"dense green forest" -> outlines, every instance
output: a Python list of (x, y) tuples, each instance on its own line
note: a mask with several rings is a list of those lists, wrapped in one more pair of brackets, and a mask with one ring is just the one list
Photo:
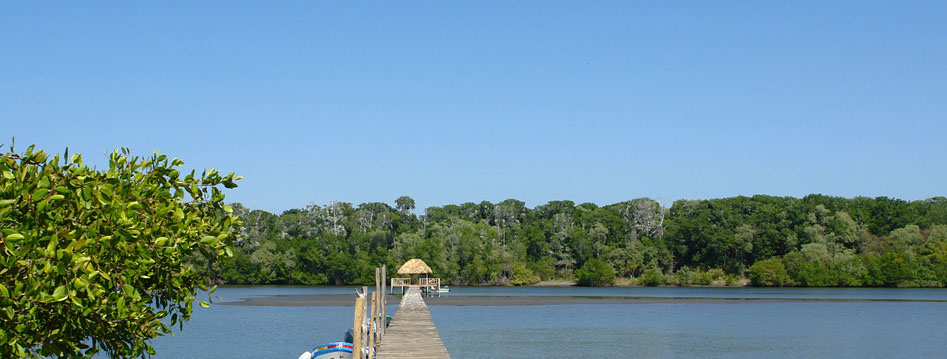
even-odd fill
[[(852, 199), (819, 195), (798, 198), (761, 196), (702, 200), (679, 200), (668, 209), (651, 199), (643, 198), (604, 206), (555, 200), (531, 209), (514, 199), (426, 208), (421, 216), (413, 213), (414, 201), (407, 196), (396, 199), (394, 206), (378, 202), (353, 205), (345, 202), (288, 210), (278, 215), (233, 204), (234, 213), (245, 221), (241, 236), (234, 241), (234, 257), (202, 265), (221, 284), (339, 284), (372, 282), (373, 267), (386, 263), (391, 275), (404, 260), (417, 257), (426, 261), (438, 276), (453, 284), (496, 285), (524, 285), (542, 280), (579, 278), (581, 283), (610, 284), (616, 276), (626, 283), (694, 285), (719, 284), (737, 285), (746, 277), (755, 285), (778, 286), (947, 286), (947, 199), (939, 197), (921, 201), (858, 197)], [(594, 273), (613, 277), (603, 282), (587, 279)]]

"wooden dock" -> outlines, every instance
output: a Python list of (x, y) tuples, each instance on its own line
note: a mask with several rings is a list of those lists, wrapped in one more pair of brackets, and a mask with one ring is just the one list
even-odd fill
[(449, 355), (439, 336), (428, 309), (421, 296), (420, 288), (416, 286), (411, 286), (404, 295), (397, 311), (389, 324), (378, 348), (376, 358), (381, 359), (398, 359), (405, 358), (428, 359), (450, 359)]

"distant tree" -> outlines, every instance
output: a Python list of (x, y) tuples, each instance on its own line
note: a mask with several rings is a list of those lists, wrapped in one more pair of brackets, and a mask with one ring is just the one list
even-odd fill
[(663, 274), (660, 270), (653, 268), (646, 270), (645, 272), (640, 280), (642, 285), (651, 286), (657, 286), (665, 283), (666, 281)]
[(501, 240), (506, 241), (504, 229), (508, 229), (520, 224), (520, 218), (526, 210), (524, 204), (524, 202), (513, 199), (508, 199), (499, 203), (495, 207), (494, 215), (498, 233), (501, 237)]
[(917, 249), (922, 249), (925, 245), (925, 239), (920, 230), (919, 226), (911, 224), (904, 227), (896, 229), (891, 232), (890, 237), (900, 245), (908, 249), (912, 254)]
[(411, 197), (407, 196), (401, 196), (395, 200), (397, 210), (405, 213), (415, 209), (415, 201)]
[(614, 284), (616, 274), (613, 268), (604, 261), (596, 258), (593, 258), (585, 263), (580, 269), (575, 272), (578, 285), (583, 286), (609, 286)]
[(644, 263), (643, 244), (639, 241), (633, 241), (625, 246), (611, 249), (605, 253), (605, 256), (612, 266), (618, 269), (618, 274), (625, 276), (633, 276), (637, 274), (638, 270)]
[(766, 260), (757, 262), (751, 266), (748, 271), (751, 282), (754, 286), (762, 286), (769, 287), (778, 286), (780, 287), (790, 283), (790, 279), (785, 267), (779, 258), (773, 258)]
[(511, 284), (518, 286), (531, 284), (539, 282), (539, 277), (534, 274), (524, 263), (520, 262), (516, 262), (512, 264), (512, 277)]
[(128, 150), (115, 151), (109, 157), (108, 169), (100, 171), (86, 166), (78, 154), (52, 158), (31, 146), (22, 154), (14, 153), (12, 148), (0, 158), (0, 331), (0, 358), (89, 357), (102, 350), (113, 358), (139, 357), (155, 353), (148, 340), (172, 332), (170, 327), (189, 319), (198, 288), (205, 289), (208, 279), (187, 262), (194, 254), (211, 262), (217, 255), (230, 255), (231, 249), (226, 245), (233, 240), (241, 223), (231, 213), (218, 186), (236, 188), (234, 173), (224, 176), (212, 169), (200, 174), (180, 174), (178, 169), (184, 162), (157, 153), (148, 158), (129, 157)]

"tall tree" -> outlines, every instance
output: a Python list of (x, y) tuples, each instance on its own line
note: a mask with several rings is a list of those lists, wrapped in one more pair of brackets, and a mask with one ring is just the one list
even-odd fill
[(414, 209), (415, 209), (415, 201), (411, 197), (407, 196), (401, 196), (395, 200), (396, 207), (400, 212), (406, 213)]

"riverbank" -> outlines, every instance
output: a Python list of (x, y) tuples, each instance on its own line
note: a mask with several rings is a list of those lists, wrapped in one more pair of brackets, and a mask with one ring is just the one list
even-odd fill
[[(947, 302), (947, 300), (931, 299), (859, 299), (843, 298), (839, 299), (827, 298), (719, 298), (697, 297), (639, 297), (617, 296), (458, 296), (445, 295), (439, 296), (425, 297), (425, 303), (429, 306), (524, 306), (590, 304), (614, 304), (705, 303), (727, 304), (752, 302), (763, 303), (807, 302), (817, 301), (824, 302), (880, 301), (887, 302)], [(237, 306), (319, 307), (334, 306), (352, 306), (354, 302), (352, 294), (318, 294), (316, 295), (285, 295), (271, 296), (219, 303), (218, 305)], [(398, 303), (401, 299), (396, 296), (388, 295), (388, 303)]]
[[(725, 280), (715, 280), (712, 284), (708, 285), (686, 284), (688, 285), (668, 284), (662, 284), (657, 287), (690, 287), (699, 288), (706, 287), (710, 288), (731, 287), (746, 287), (750, 285), (749, 279), (743, 278), (738, 278), (731, 285), (727, 285)], [(576, 286), (578, 282), (571, 280), (549, 280), (527, 285), (533, 287), (567, 287)], [(617, 278), (613, 287), (646, 287), (634, 279), (622, 278)]]

